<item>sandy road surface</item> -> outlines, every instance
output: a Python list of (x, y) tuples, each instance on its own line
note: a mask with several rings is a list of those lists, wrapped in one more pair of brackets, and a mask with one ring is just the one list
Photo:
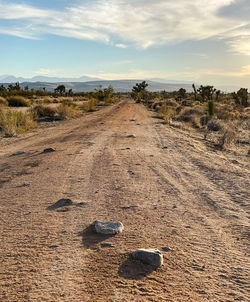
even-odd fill
[[(181, 301), (249, 301), (249, 266), (246, 242), (249, 238), (249, 169), (247, 156), (217, 151), (206, 145), (201, 138), (163, 124), (141, 105), (125, 100), (118, 104), (101, 110), (86, 117), (63, 123), (56, 127), (44, 129), (21, 138), (0, 141), (0, 234), (1, 238), (0, 255), (0, 301)], [(165, 265), (156, 271), (129, 259), (129, 253), (136, 248), (171, 247), (170, 251), (162, 251)], [(88, 227), (96, 219), (103, 220), (118, 220), (124, 223), (125, 228), (123, 233), (110, 238), (98, 236)], [(73, 205), (52, 210), (47, 209), (61, 198), (71, 198)], [(40, 153), (47, 147), (55, 147), (57, 152), (45, 154)], [(104, 242), (112, 242), (116, 247), (108, 248), (100, 246)], [(17, 150), (24, 150), (25, 154), (9, 157)], [(126, 138), (133, 133), (137, 138)]]

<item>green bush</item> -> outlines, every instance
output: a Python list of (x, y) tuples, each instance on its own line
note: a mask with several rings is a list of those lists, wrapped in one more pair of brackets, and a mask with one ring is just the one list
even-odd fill
[(208, 113), (210, 117), (214, 116), (215, 109), (215, 105), (214, 100), (209, 100), (208, 103)]
[(12, 96), (7, 99), (8, 101), (9, 106), (14, 107), (29, 107), (30, 105), (30, 101), (26, 99), (21, 96)]

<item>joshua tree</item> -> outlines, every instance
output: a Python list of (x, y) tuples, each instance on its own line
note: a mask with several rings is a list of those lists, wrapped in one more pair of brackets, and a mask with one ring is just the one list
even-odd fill
[(248, 89), (244, 88), (240, 88), (237, 92), (238, 93), (233, 92), (232, 95), (232, 96), (234, 99), (236, 104), (240, 105), (241, 104), (243, 106), (247, 107), (248, 105)]
[(136, 83), (136, 85), (132, 88), (132, 92), (138, 93), (142, 91), (146, 90), (147, 86), (148, 88), (148, 83), (147, 85), (146, 81), (144, 81), (140, 83)]
[(196, 101), (197, 97), (197, 91), (195, 85), (196, 84), (192, 84), (192, 87), (194, 91), (195, 99)]
[(65, 93), (66, 89), (64, 85), (58, 85), (60, 86), (56, 86), (58, 87), (54, 89), (54, 92), (57, 93), (61, 94), (61, 95)]
[(210, 100), (212, 100), (213, 96), (213, 95), (216, 91), (216, 89), (212, 86), (208, 86), (210, 85), (205, 86), (201, 85), (199, 89), (197, 91), (201, 96), (203, 102)]
[(216, 100), (217, 102), (221, 93), (221, 91), (220, 90), (216, 90)]
[(176, 98), (177, 100), (181, 100), (185, 98), (186, 98), (186, 89), (182, 88), (180, 88), (177, 93), (177, 97)]
[(140, 83), (136, 83), (136, 85), (132, 88), (132, 92), (131, 95), (134, 100), (139, 103), (142, 99), (147, 99), (148, 97), (148, 92), (146, 88), (148, 87), (148, 83), (145, 82), (147, 81), (144, 81)]
[(241, 100), (241, 105), (245, 107), (249, 106), (248, 105), (248, 89), (244, 88), (242, 88), (238, 90), (237, 94), (238, 96)]

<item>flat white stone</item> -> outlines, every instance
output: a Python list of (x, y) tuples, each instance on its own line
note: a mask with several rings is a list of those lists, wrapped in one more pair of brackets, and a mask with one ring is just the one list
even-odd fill
[(122, 232), (124, 228), (123, 224), (120, 222), (107, 222), (95, 221), (94, 224), (96, 232), (101, 234), (112, 235)]

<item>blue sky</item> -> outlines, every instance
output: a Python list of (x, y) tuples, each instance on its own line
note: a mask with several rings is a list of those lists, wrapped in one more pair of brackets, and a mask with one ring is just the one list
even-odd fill
[(0, 0), (0, 75), (5, 74), (28, 77), (39, 75), (74, 77), (89, 75), (106, 79), (151, 78), (159, 78), (200, 82), (204, 84), (223, 85), (250, 86), (250, 0), (113, 0), (73, 0), (69, 1), (61, 0)]

